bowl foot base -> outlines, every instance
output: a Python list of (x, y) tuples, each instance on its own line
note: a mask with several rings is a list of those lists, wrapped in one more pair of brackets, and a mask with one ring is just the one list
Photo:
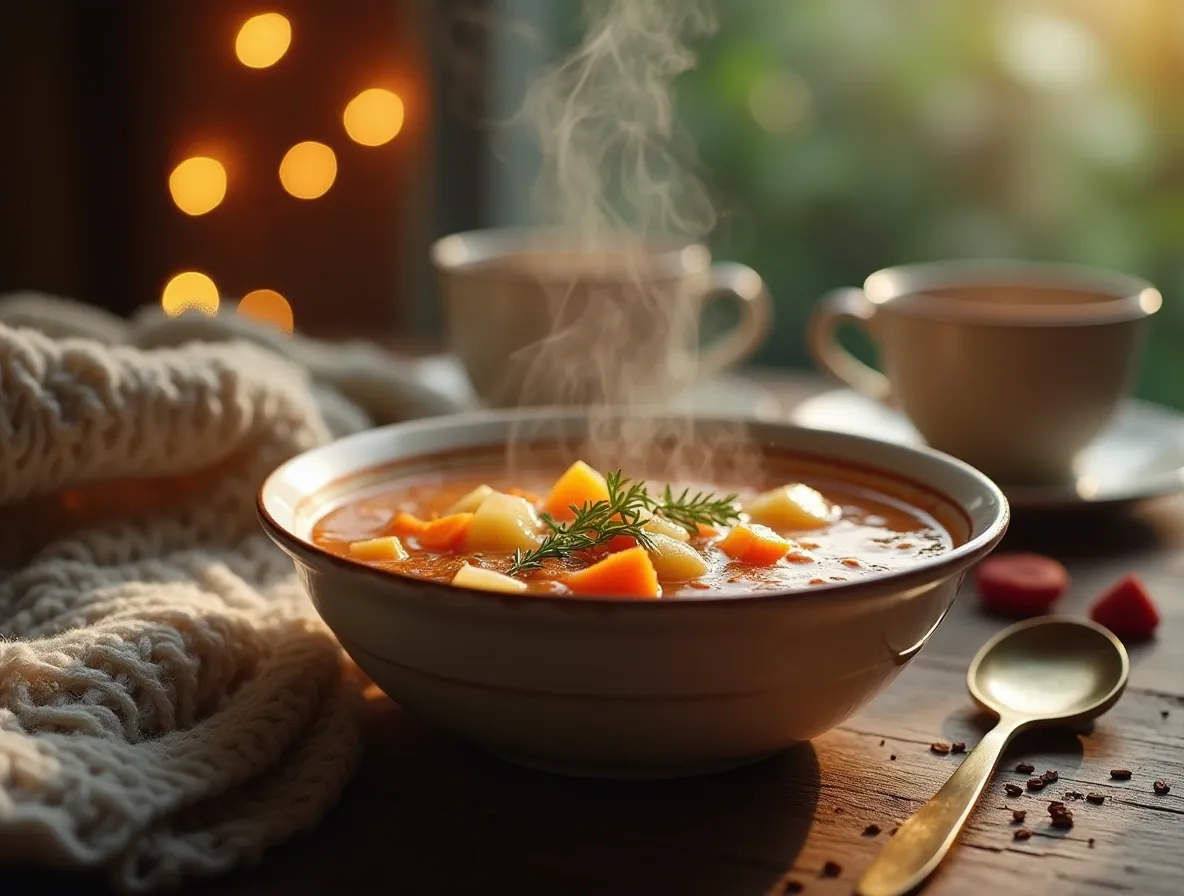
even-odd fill
[(515, 753), (493, 750), (493, 755), (505, 762), (536, 771), (568, 777), (610, 780), (665, 780), (710, 775), (729, 771), (760, 762), (781, 752), (777, 750), (746, 757), (680, 765), (626, 766), (553, 762)]

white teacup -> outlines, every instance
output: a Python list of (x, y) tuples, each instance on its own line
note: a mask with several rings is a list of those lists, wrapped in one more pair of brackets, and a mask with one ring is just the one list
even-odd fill
[[(953, 261), (885, 269), (869, 276), (862, 289), (844, 288), (825, 296), (814, 313), (809, 343), (816, 362), (857, 391), (898, 407), (931, 446), (965, 460), (1000, 481), (1010, 484), (1051, 482), (1072, 478), (1075, 458), (1103, 430), (1130, 389), (1138, 363), (1145, 321), (1163, 304), (1159, 293), (1149, 284), (1132, 276), (1087, 268), (1013, 261)], [(877, 346), (882, 373), (861, 363), (838, 344), (835, 330), (846, 321), (865, 329)]]
[[(752, 355), (765, 339), (771, 322), (771, 298), (762, 280), (753, 269), (737, 263), (712, 263), (709, 250), (701, 245), (627, 238), (586, 247), (554, 231), (506, 228), (456, 233), (435, 242), (430, 253), (442, 290), (449, 348), (459, 357), (479, 398), (494, 406), (611, 404), (634, 405), (664, 402), (702, 378), (722, 372)], [(704, 347), (698, 343), (702, 308), (711, 300), (730, 296), (739, 301), (741, 315), (734, 329)]]

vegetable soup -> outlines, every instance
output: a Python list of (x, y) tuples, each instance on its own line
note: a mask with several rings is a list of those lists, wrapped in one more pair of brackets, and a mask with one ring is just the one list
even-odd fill
[(315, 543), (332, 553), (394, 573), (488, 591), (639, 599), (686, 598), (806, 589), (901, 569), (953, 547), (951, 535), (933, 516), (894, 497), (843, 479), (780, 482), (764, 489), (701, 483), (667, 483), (631, 478), (620, 471), (597, 471), (579, 460), (557, 476), (544, 469), (514, 478), (498, 471), (448, 473), (373, 489), (340, 505), (318, 520), (313, 532)]

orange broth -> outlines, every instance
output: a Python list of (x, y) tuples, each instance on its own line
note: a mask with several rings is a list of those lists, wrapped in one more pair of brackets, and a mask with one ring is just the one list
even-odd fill
[[(855, 580), (909, 567), (922, 559), (947, 552), (955, 545), (951, 535), (933, 516), (898, 499), (851, 482), (803, 480), (841, 510), (841, 518), (819, 529), (779, 532), (793, 543), (786, 555), (771, 565), (752, 565), (732, 559), (717, 546), (729, 527), (720, 527), (713, 537), (692, 536), (688, 543), (707, 561), (708, 572), (692, 581), (661, 581), (661, 598), (688, 598), (805, 589), (825, 584)], [(538, 495), (540, 505), (562, 470), (544, 469), (510, 478), (503, 472), (445, 474), (382, 486), (348, 500), (317, 520), (312, 535), (317, 545), (335, 554), (350, 558), (350, 543), (394, 534), (395, 515), (406, 512), (427, 521), (440, 516), (463, 496), (483, 483), (499, 491)], [(384, 570), (448, 584), (464, 563), (504, 573), (512, 564), (512, 552), (436, 552), (423, 549), (412, 534), (398, 535), (409, 556), (404, 560), (356, 561)], [(577, 556), (545, 560), (542, 569), (517, 574), (530, 594), (570, 594), (563, 579), (607, 556), (607, 550), (598, 548)], [(742, 502), (758, 493), (757, 489), (721, 484), (686, 483), (693, 491), (700, 489), (722, 495), (736, 493)], [(647, 480), (651, 494), (660, 492), (663, 484)]]

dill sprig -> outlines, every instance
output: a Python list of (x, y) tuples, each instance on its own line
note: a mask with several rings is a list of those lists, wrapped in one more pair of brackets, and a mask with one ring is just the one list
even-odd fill
[(642, 546), (651, 547), (652, 542), (648, 533), (644, 531), (645, 513), (650, 507), (651, 501), (644, 483), (630, 481), (618, 470), (605, 475), (609, 500), (585, 503), (582, 507), (570, 506), (575, 517), (570, 521), (558, 524), (550, 515), (541, 514), (542, 521), (552, 530), (537, 547), (528, 551), (516, 550), (508, 574), (513, 575), (541, 568), (543, 560), (551, 558), (557, 559), (604, 544), (619, 536), (631, 536)]
[(699, 525), (726, 525), (738, 520), (737, 497), (734, 493), (722, 498), (702, 491), (691, 494), (688, 488), (676, 497), (668, 484), (659, 498), (652, 498), (643, 482), (630, 481), (619, 469), (605, 475), (609, 499), (570, 508), (575, 515), (571, 521), (559, 524), (550, 515), (542, 514), (541, 518), (550, 531), (536, 548), (526, 551), (516, 550), (508, 574), (515, 575), (541, 568), (545, 559), (560, 559), (607, 543), (619, 536), (630, 536), (646, 549), (653, 546), (651, 535), (643, 528), (649, 516), (658, 513), (692, 533), (696, 532)]
[(691, 494), (689, 489), (685, 489), (676, 497), (667, 484), (660, 499), (651, 503), (651, 508), (663, 516), (694, 534), (700, 525), (728, 525), (737, 521), (739, 517), (736, 494), (730, 494), (722, 498), (712, 493), (700, 491)]

